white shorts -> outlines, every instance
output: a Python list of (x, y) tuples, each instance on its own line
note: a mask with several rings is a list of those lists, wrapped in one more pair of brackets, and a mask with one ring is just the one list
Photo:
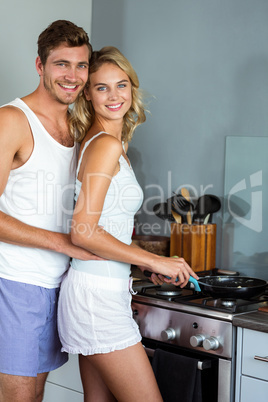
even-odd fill
[(141, 341), (141, 336), (137, 325), (132, 315), (131, 302), (131, 279), (123, 279), (102, 277), (79, 271), (70, 268), (61, 285), (58, 312), (58, 329), (63, 351), (73, 354), (89, 355), (110, 352), (123, 349), (133, 345)]

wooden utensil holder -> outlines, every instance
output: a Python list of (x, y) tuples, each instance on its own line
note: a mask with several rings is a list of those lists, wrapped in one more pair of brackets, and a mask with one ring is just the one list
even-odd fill
[(195, 272), (200, 271), (209, 270), (215, 268), (216, 256), (216, 224), (199, 225), (195, 224), (191, 225), (185, 224), (171, 223), (170, 250), (170, 256), (174, 256), (183, 257)]

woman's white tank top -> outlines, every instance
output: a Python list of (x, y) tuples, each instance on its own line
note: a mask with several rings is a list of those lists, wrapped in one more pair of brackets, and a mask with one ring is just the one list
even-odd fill
[[(141, 206), (143, 199), (143, 193), (141, 188), (137, 181), (134, 172), (122, 155), (119, 157), (120, 171), (113, 177), (105, 198), (104, 204), (101, 216), (99, 220), (99, 226), (102, 226), (110, 234), (122, 242), (129, 245), (132, 241), (132, 236), (134, 224), (134, 216)], [(130, 264), (110, 260), (106, 261), (97, 261), (95, 260), (85, 261), (73, 259), (71, 264), (74, 269), (86, 272), (95, 275), (119, 278), (125, 279), (129, 277), (130, 273)], [(105, 132), (100, 132), (87, 141), (83, 149), (78, 164), (77, 173), (78, 174), (83, 156), (86, 149), (94, 138)], [(77, 199), (81, 189), (81, 182), (76, 178), (75, 195), (75, 202)]]

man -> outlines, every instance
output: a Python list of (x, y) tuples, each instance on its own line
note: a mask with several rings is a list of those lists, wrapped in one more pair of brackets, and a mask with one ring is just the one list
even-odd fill
[(0, 402), (40, 402), (43, 398), (44, 385), (49, 371), (59, 367), (67, 361), (67, 355), (60, 352), (60, 345), (56, 328), (56, 317), (59, 286), (64, 272), (68, 269), (70, 257), (85, 259), (98, 258), (72, 244), (69, 235), (72, 212), (77, 148), (70, 135), (68, 125), (68, 106), (73, 103), (82, 91), (87, 81), (89, 60), (92, 49), (86, 32), (69, 21), (55, 21), (39, 35), (36, 68), (41, 81), (33, 93), (0, 108), (0, 147), (1, 151), (0, 166)]

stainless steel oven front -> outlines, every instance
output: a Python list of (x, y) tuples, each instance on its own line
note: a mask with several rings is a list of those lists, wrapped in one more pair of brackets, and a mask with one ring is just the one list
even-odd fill
[(202, 387), (202, 400), (205, 402), (234, 402), (235, 351), (236, 333), (231, 321), (231, 316), (227, 314), (213, 312), (211, 317), (205, 315), (203, 310), (198, 308), (194, 311), (188, 306), (155, 300), (134, 294), (132, 304), (133, 314), (136, 321), (139, 326), (141, 334), (143, 338), (143, 344), (150, 359), (152, 359), (155, 350), (160, 349), (177, 354), (198, 359), (198, 367), (201, 371)]

